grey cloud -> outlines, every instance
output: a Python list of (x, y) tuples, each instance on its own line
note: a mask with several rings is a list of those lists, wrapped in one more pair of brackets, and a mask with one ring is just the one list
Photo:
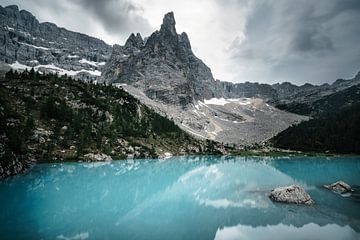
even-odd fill
[(60, 26), (68, 28), (70, 30), (77, 31), (97, 37), (102, 38), (96, 28), (89, 23), (94, 22), (107, 32), (112, 41), (123, 43), (132, 32), (139, 32), (147, 34), (152, 31), (150, 25), (146, 19), (142, 17), (143, 9), (131, 0), (50, 0), (33, 0), (29, 1), (17, 0), (2, 0), (2, 5), (17, 4), (20, 9), (24, 9), (29, 11), (36, 16), (39, 20), (46, 21), (51, 21)]
[(235, 66), (240, 66), (251, 69), (245, 74), (239, 73), (236, 81), (267, 81), (271, 82), (282, 81), (292, 81), (300, 84), (304, 82), (320, 83), (333, 81), (339, 77), (352, 77), (360, 68), (360, 47), (358, 43), (360, 37), (360, 1), (354, 0), (347, 0), (289, 1), (269, 0), (271, 1), (254, 1), (251, 13), (247, 18), (247, 25), (245, 33), (245, 41), (240, 42), (235, 39), (228, 52)]
[(294, 33), (293, 38), (290, 44), (291, 48), (296, 51), (301, 52), (311, 52), (315, 53), (318, 51), (329, 51), (334, 50), (333, 42), (332, 41), (329, 36), (325, 35), (325, 33), (316, 28), (308, 29), (310, 28), (306, 28), (304, 29), (300, 29), (296, 32)]
[(125, 32), (127, 33), (135, 31), (142, 32), (147, 32), (151, 29), (148, 21), (141, 16), (142, 8), (133, 2), (126, 0), (106, 0), (102, 1), (94, 0), (76, 0), (75, 3), (80, 5), (85, 11), (89, 11), (97, 20), (101, 22), (103, 26), (109, 33), (118, 34), (121, 32)]

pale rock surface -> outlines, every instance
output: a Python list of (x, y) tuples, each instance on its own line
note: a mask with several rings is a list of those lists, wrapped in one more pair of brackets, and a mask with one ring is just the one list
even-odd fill
[(314, 202), (311, 198), (309, 194), (305, 192), (305, 190), (301, 187), (297, 185), (289, 185), (291, 186), (279, 187), (274, 189), (270, 192), (269, 197), (272, 200), (276, 202), (290, 203), (293, 204), (302, 204), (309, 205), (314, 204)]

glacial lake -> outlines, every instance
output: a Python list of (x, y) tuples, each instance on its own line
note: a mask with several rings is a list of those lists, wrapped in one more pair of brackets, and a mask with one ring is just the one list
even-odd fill
[[(360, 239), (360, 158), (352, 157), (281, 157), (277, 158), (263, 157), (207, 157), (174, 157), (164, 160), (141, 160), (115, 161), (108, 163), (87, 163), (41, 164), (34, 166), (27, 174), (16, 176), (0, 181), (0, 239), (164, 239), (255, 239), (327, 239)], [(267, 196), (272, 188), (296, 183), (303, 186), (317, 204), (313, 206), (297, 206), (272, 202)], [(345, 197), (325, 189), (320, 186), (343, 179), (357, 190), (351, 196)]]

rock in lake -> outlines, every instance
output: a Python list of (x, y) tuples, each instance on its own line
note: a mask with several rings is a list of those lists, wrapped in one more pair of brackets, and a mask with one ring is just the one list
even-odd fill
[(112, 161), (112, 160), (111, 156), (104, 154), (98, 154), (88, 153), (90, 154), (85, 154), (84, 156), (85, 160), (97, 162), (98, 161)]
[(309, 194), (305, 192), (305, 190), (301, 187), (297, 185), (289, 185), (291, 186), (279, 187), (274, 189), (270, 192), (269, 197), (272, 200), (278, 202), (288, 203), (297, 204), (304, 204), (309, 205), (314, 204), (314, 202), (311, 198)]
[(324, 187), (335, 192), (342, 194), (354, 191), (349, 184), (346, 183), (342, 181), (338, 181), (334, 183), (329, 185), (324, 185)]

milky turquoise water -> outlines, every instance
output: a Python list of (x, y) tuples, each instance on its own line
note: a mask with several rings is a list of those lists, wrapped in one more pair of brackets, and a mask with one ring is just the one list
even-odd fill
[[(12, 177), (0, 182), (0, 239), (187, 239), (360, 239), (360, 200), (358, 187), (360, 183), (360, 158), (306, 158), (302, 157), (279, 158), (248, 157), (244, 158), (220, 157), (175, 157), (163, 161), (157, 160), (116, 161), (108, 163), (38, 164), (25, 175)], [(314, 207), (289, 205), (270, 202), (266, 194), (274, 187), (295, 183), (303, 186), (316, 202)], [(354, 186), (358, 190), (351, 197), (344, 197), (324, 189), (320, 185), (334, 182), (341, 179)]]

